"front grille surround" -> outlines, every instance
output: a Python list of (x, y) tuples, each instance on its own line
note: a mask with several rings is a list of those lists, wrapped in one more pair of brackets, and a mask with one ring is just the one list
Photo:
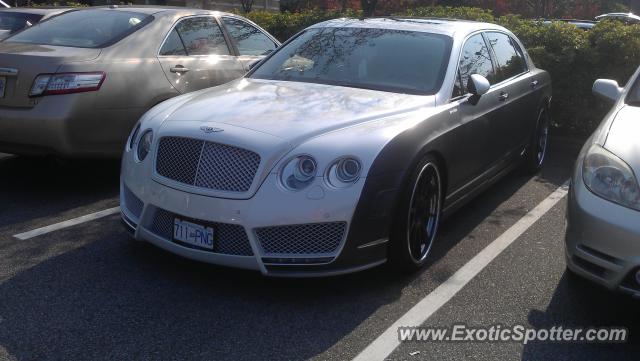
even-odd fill
[[(221, 223), (202, 220), (181, 216), (160, 208), (157, 208), (150, 227), (151, 232), (167, 240), (174, 242), (173, 237), (173, 231), (174, 217), (197, 224), (212, 227), (215, 233), (214, 246), (213, 250), (208, 252), (227, 255), (246, 256), (253, 256), (253, 252), (246, 232), (243, 226), (234, 224)], [(183, 246), (203, 250), (200, 248), (182, 243), (175, 242)]]
[(316, 223), (292, 225), (263, 227), (254, 229), (256, 238), (265, 256), (278, 257), (302, 257), (300, 258), (334, 256), (337, 254), (346, 234), (347, 226), (347, 222), (327, 222), (325, 223)]
[(165, 178), (188, 186), (215, 191), (238, 193), (248, 192), (257, 174), (261, 161), (260, 155), (247, 149), (199, 139), (171, 136), (165, 136), (160, 139), (156, 154), (155, 169), (157, 174)]

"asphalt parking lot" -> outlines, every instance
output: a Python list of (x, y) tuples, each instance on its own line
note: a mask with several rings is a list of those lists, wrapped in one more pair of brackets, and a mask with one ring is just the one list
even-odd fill
[[(63, 163), (0, 155), (0, 359), (19, 360), (106, 359), (296, 360), (300, 359), (345, 360), (356, 357), (393, 324), (553, 193), (568, 180), (580, 143), (556, 138), (551, 142), (549, 158), (541, 175), (532, 177), (512, 173), (444, 222), (428, 268), (411, 276), (398, 275), (385, 266), (357, 274), (321, 279), (271, 279), (252, 272), (223, 268), (187, 261), (144, 244), (131, 242), (115, 214), (20, 241), (13, 235), (117, 206), (119, 162), (113, 161)], [(571, 327), (620, 326), (629, 328), (630, 340), (624, 344), (602, 344), (535, 342), (529, 344), (476, 342), (470, 343), (403, 343), (388, 355), (391, 360), (514, 360), (637, 359), (640, 354), (640, 316), (636, 299), (606, 291), (566, 273), (563, 249), (565, 198), (551, 207), (425, 321), (425, 326), (520, 324), (535, 328), (558, 326)]]

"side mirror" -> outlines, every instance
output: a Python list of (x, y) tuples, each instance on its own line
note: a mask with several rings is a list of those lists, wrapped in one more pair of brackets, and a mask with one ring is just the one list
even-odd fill
[(491, 85), (489, 81), (484, 76), (477, 74), (472, 74), (468, 82), (468, 90), (472, 95), (470, 101), (473, 105), (477, 104), (480, 98), (489, 91)]
[(605, 99), (615, 102), (619, 100), (623, 92), (623, 88), (620, 87), (617, 81), (613, 80), (603, 79), (599, 79), (594, 82), (593, 89), (594, 96), (595, 95)]

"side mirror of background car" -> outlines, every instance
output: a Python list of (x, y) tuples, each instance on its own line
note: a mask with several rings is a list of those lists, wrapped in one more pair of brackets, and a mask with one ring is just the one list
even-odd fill
[(593, 91), (594, 95), (598, 96), (605, 99), (610, 100), (614, 102), (618, 100), (622, 96), (623, 90), (619, 85), (617, 81), (613, 80), (605, 79), (599, 79), (595, 81), (592, 92)]
[(468, 90), (472, 95), (469, 100), (473, 105), (477, 104), (480, 98), (489, 91), (490, 87), (490, 83), (484, 76), (477, 74), (473, 74), (470, 78), (468, 85)]

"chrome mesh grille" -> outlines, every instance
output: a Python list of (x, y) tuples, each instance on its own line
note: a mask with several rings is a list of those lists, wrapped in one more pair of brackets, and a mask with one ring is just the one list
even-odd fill
[(156, 164), (156, 171), (162, 176), (186, 184), (208, 189), (232, 192), (245, 192), (249, 190), (260, 164), (260, 156), (256, 153), (245, 149), (217, 143), (188, 138), (176, 137), (162, 137), (159, 143)]
[(346, 222), (332, 222), (326, 223), (278, 226), (259, 228), (255, 230), (258, 240), (265, 253), (269, 255), (299, 255), (330, 254), (335, 252), (343, 239), (346, 228)]
[(159, 141), (156, 164), (156, 170), (160, 175), (178, 182), (192, 185), (194, 184), (200, 156), (204, 141), (200, 140), (186, 138), (172, 137), (164, 137)]
[(137, 218), (141, 216), (144, 204), (126, 185), (123, 185), (123, 195), (125, 206), (129, 212)]
[[(214, 230), (214, 244), (213, 253), (232, 255), (251, 256), (253, 253), (246, 233), (243, 227), (238, 225), (211, 222), (202, 220), (192, 219), (187, 217), (177, 216), (178, 218), (198, 224), (212, 227)], [(173, 240), (173, 227), (175, 215), (168, 211), (158, 208), (156, 211), (151, 227), (151, 231), (155, 234), (168, 240)]]

